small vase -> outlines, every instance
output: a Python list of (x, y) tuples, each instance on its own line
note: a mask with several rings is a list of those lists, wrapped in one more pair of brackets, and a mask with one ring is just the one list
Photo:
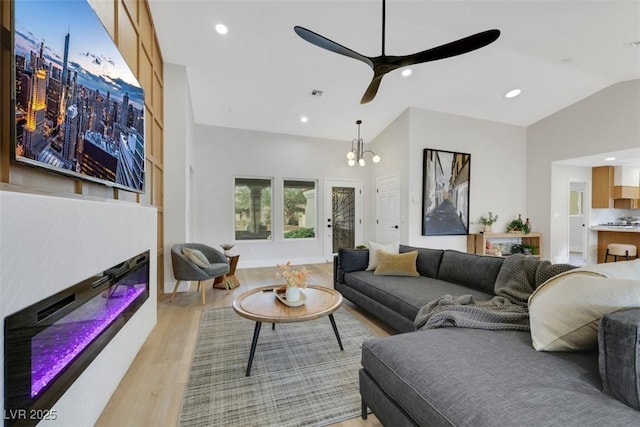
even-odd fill
[(230, 249), (226, 250), (224, 250), (224, 255), (228, 257), (231, 257), (232, 255), (232, 253)]
[(300, 288), (295, 286), (288, 286), (286, 290), (285, 296), (287, 301), (290, 302), (295, 302), (299, 301), (300, 297)]
[(492, 232), (492, 226), (490, 225), (484, 225), (484, 233), (487, 233), (488, 234)]

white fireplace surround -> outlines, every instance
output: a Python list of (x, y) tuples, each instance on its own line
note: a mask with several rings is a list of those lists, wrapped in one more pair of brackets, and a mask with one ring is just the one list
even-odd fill
[[(94, 424), (156, 322), (157, 272), (156, 209), (128, 202), (112, 201), (98, 201), (30, 194), (0, 190), (0, 314), (3, 321), (6, 316), (144, 251), (150, 250), (150, 294), (149, 298), (52, 408), (56, 416), (55, 421), (42, 421), (39, 425), (74, 426)], [(0, 395), (4, 413), (4, 374), (2, 369)], [(2, 327), (2, 352), (0, 356), (4, 367), (4, 332)]]

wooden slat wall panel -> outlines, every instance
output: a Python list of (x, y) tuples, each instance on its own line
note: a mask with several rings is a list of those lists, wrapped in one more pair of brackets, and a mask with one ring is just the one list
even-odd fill
[[(146, 0), (88, 0), (107, 30), (115, 41), (120, 51), (145, 91), (145, 122), (146, 166), (145, 194), (141, 195), (130, 194), (122, 190), (112, 191), (106, 197), (126, 200), (135, 199), (138, 203), (155, 205), (158, 210), (158, 285), (158, 297), (163, 294), (164, 273), (163, 206), (163, 104), (163, 60), (156, 36), (151, 14)], [(0, 83), (0, 120), (3, 124), (0, 128), (0, 187), (23, 191), (32, 191), (41, 193), (49, 191), (52, 195), (64, 193), (56, 179), (41, 179), (43, 172), (10, 163), (10, 127), (4, 125), (5, 118), (11, 116), (10, 103), (12, 64), (10, 40), (12, 3), (8, 1), (0, 1), (0, 21), (2, 25), (2, 41)], [(74, 185), (69, 186), (68, 194), (103, 194), (102, 186), (90, 182), (76, 180)], [(11, 171), (13, 167), (21, 169), (21, 182), (11, 182)], [(31, 186), (34, 181), (38, 186)], [(46, 187), (51, 181), (51, 188)]]
[(157, 115), (157, 119), (160, 124), (163, 120), (162, 116), (163, 108), (163, 84), (159, 77), (157, 73), (154, 73), (153, 88), (153, 110)]
[(125, 7), (121, 6), (118, 11), (118, 23), (117, 32), (118, 36), (117, 40), (119, 49), (122, 55), (127, 62), (134, 75), (136, 75), (140, 81), (138, 70), (138, 60), (139, 44), (138, 35), (136, 31), (136, 23), (131, 21), (130, 17), (126, 12)]
[(129, 14), (132, 23), (138, 24), (138, 14), (139, 4), (138, 0), (123, 0), (123, 4)]
[(153, 157), (158, 164), (163, 164), (163, 129), (158, 121), (154, 121), (152, 133), (153, 137)]
[[(139, 58), (139, 70), (138, 77), (139, 81), (143, 88), (152, 88), (153, 76), (153, 67), (151, 59), (147, 55), (146, 50), (141, 48)], [(152, 106), (153, 91), (151, 90), (149, 91), (145, 90), (145, 105)]]

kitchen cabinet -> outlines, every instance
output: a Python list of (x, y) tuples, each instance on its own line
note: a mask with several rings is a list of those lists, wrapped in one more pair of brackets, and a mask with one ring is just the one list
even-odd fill
[(607, 208), (630, 209), (636, 209), (640, 208), (640, 186), (632, 185), (616, 185), (615, 178), (616, 169), (612, 166), (592, 167), (592, 208)]
[(640, 206), (640, 187), (633, 186), (619, 185), (615, 185), (613, 189), (614, 207), (622, 209), (638, 209)]
[(592, 208), (614, 208), (614, 198), (613, 194), (614, 180), (614, 168), (611, 166), (592, 167)]

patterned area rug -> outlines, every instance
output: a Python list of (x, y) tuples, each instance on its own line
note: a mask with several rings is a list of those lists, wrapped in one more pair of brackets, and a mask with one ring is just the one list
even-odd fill
[(277, 324), (274, 331), (269, 323), (262, 326), (250, 377), (245, 376), (255, 322), (242, 318), (229, 307), (203, 311), (189, 378), (182, 406), (179, 425), (183, 427), (202, 426), (322, 426), (360, 416), (360, 399), (358, 381), (362, 342), (377, 335), (341, 307), (334, 316), (345, 350), (340, 350), (328, 317), (301, 323)]

